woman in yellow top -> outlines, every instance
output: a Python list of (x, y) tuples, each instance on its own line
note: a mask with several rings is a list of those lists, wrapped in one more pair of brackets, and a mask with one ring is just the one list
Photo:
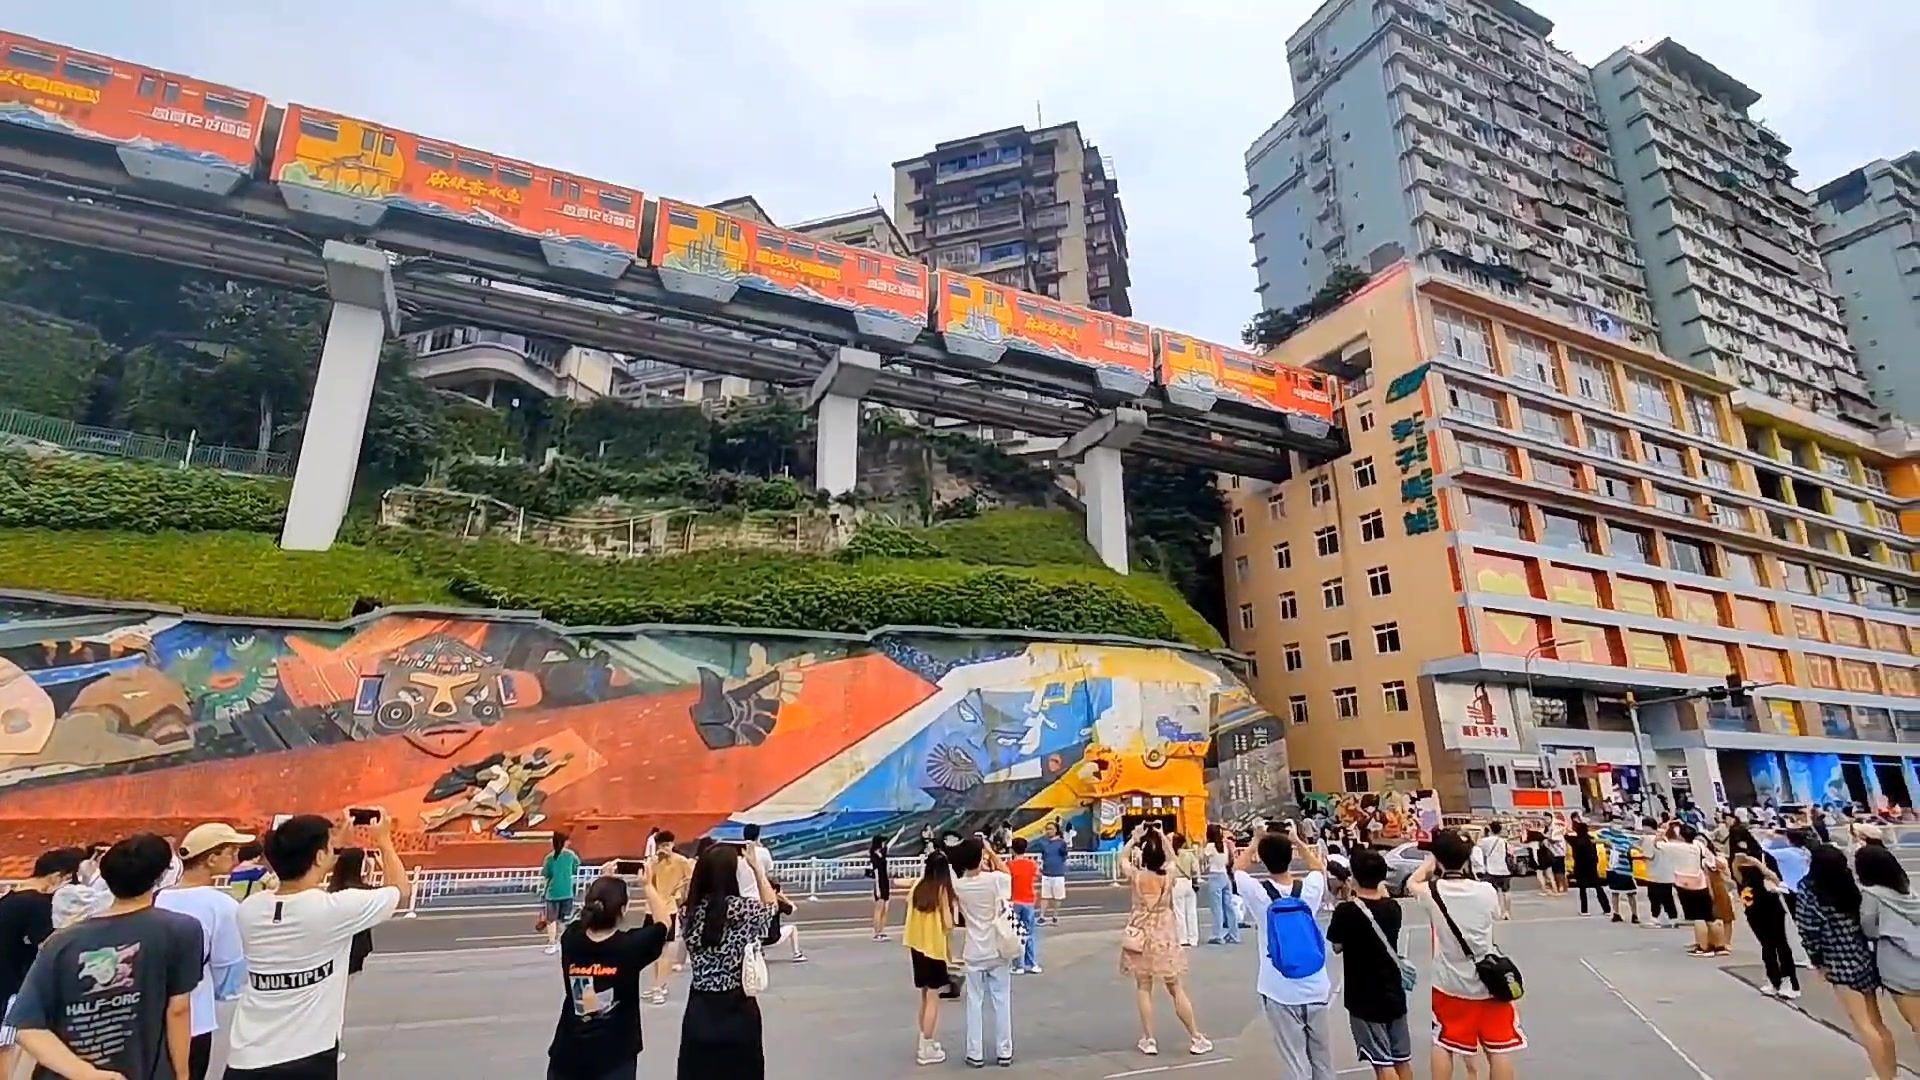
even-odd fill
[(919, 992), (917, 1065), (937, 1064), (946, 1060), (944, 1050), (934, 1037), (937, 1029), (940, 995), (949, 988), (950, 932), (955, 925), (957, 906), (947, 854), (937, 849), (928, 855), (925, 870), (910, 892), (903, 940), (910, 951), (915, 986)]

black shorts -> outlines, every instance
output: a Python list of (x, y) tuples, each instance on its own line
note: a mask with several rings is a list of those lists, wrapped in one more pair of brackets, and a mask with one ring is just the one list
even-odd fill
[(1696, 889), (1676, 888), (1683, 919), (1690, 922), (1711, 922), (1715, 920), (1711, 890), (1707, 889)]
[(1637, 889), (1635, 878), (1629, 873), (1609, 872), (1606, 879), (1606, 887), (1611, 892), (1619, 894), (1635, 893)]
[(1498, 892), (1505, 893), (1510, 892), (1510, 876), (1487, 874), (1484, 879)]
[(886, 875), (877, 875), (873, 881), (873, 899), (878, 902), (889, 901), (891, 894), (891, 878)]
[(235, 1080), (337, 1080), (339, 1075), (337, 1047), (300, 1059), (254, 1069), (236, 1069), (229, 1066), (223, 1074)]
[(931, 958), (917, 950), (910, 949), (910, 953), (915, 988), (926, 990), (943, 990), (947, 988), (950, 981), (947, 962)]

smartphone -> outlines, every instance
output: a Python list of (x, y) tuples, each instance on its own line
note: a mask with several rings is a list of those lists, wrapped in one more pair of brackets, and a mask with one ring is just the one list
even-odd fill
[(619, 859), (614, 861), (614, 875), (619, 876), (636, 876), (640, 874), (644, 865), (643, 860), (633, 859)]
[(379, 822), (381, 818), (381, 811), (374, 808), (350, 808), (348, 812), (350, 824), (357, 826), (373, 825)]

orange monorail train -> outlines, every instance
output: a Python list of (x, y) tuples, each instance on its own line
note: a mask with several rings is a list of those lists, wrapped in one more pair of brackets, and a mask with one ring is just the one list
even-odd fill
[(989, 365), (1011, 351), (1092, 371), (1099, 386), (1115, 399), (1136, 399), (1157, 383), (1176, 407), (1203, 412), (1224, 401), (1299, 417), (1303, 433), (1325, 432), (1338, 403), (1330, 377), (1114, 315), (870, 250), (826, 241), (666, 197), (649, 202), (641, 191), (301, 104), (271, 109), (265, 96), (0, 30), (0, 123), (111, 145), (132, 178), (220, 198), (252, 181), (271, 183), (294, 213), (350, 231), (371, 229), (394, 211), (535, 240), (547, 263), (558, 270), (616, 280), (644, 256), (668, 291), (723, 304), (744, 288), (848, 312), (861, 337), (904, 346), (930, 331), (956, 356)]

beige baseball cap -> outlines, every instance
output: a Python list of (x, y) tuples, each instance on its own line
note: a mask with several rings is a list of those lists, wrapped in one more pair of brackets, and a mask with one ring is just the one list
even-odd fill
[(180, 845), (181, 858), (191, 859), (222, 846), (246, 844), (254, 840), (254, 836), (242, 833), (223, 823), (205, 823), (195, 827), (187, 833)]

